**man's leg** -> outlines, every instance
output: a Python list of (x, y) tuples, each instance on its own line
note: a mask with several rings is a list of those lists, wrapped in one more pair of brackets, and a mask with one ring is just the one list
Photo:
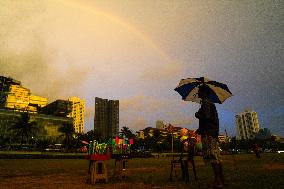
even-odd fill
[(185, 181), (188, 182), (189, 182), (189, 177), (188, 164), (188, 160), (185, 160), (183, 161), (184, 165), (184, 171)]
[(257, 150), (257, 158), (260, 158), (260, 150)]
[(185, 181), (185, 176), (186, 178), (185, 171), (185, 167), (184, 162), (182, 159), (180, 163), (181, 163), (182, 176), (182, 180)]
[(89, 162), (88, 174), (89, 173), (90, 174), (91, 170), (90, 172), (92, 161), (91, 159)]
[(222, 188), (223, 186), (221, 177), (220, 168), (220, 164), (218, 163), (211, 163), (214, 175), (214, 188)]
[(196, 181), (197, 181), (197, 177), (195, 165), (194, 158), (193, 156), (191, 160), (190, 160), (192, 165), (194, 176)]
[(218, 168), (216, 163), (211, 163), (212, 169), (213, 169), (214, 177), (214, 183), (217, 183), (218, 179)]
[(223, 185), (225, 185), (225, 181), (223, 172), (223, 168), (222, 163), (219, 163), (218, 166), (218, 170), (220, 177), (220, 179)]

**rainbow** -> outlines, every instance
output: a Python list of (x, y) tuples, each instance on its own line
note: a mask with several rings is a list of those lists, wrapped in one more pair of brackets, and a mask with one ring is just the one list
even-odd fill
[(62, 3), (66, 5), (75, 7), (91, 13), (94, 14), (101, 16), (107, 19), (111, 22), (113, 22), (117, 24), (126, 29), (135, 35), (140, 39), (154, 50), (155, 50), (157, 54), (162, 57), (165, 61), (170, 62), (172, 62), (171, 59), (150, 37), (127, 22), (119, 17), (112, 14), (103, 10), (99, 9), (92, 4), (92, 5), (89, 3), (85, 1), (81, 1), (69, 0), (60, 0), (61, 2)]

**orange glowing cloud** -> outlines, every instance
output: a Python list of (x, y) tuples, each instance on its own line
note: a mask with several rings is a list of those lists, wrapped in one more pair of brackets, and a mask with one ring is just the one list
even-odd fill
[(162, 108), (166, 105), (166, 102), (164, 100), (160, 100), (153, 97), (147, 96), (143, 94), (138, 94), (140, 95), (137, 95), (127, 99), (124, 99), (120, 100), (120, 110), (123, 111), (137, 111), (154, 112)]

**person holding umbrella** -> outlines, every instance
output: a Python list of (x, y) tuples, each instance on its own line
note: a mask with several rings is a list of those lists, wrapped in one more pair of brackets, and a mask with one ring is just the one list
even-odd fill
[(196, 102), (202, 105), (196, 114), (195, 112), (195, 117), (199, 119), (199, 127), (196, 132), (197, 134), (201, 135), (203, 157), (205, 161), (211, 164), (215, 178), (213, 188), (222, 188), (224, 184), (223, 168), (220, 157), (220, 152), (218, 140), (219, 130), (219, 123), (218, 114), (214, 103), (222, 104), (226, 99), (232, 96), (232, 94), (226, 85), (203, 77), (199, 78), (192, 78), (182, 79), (179, 84), (175, 89), (182, 97), (183, 100), (188, 101)]
[(199, 119), (199, 127), (196, 132), (201, 136), (203, 157), (206, 162), (211, 163), (215, 178), (214, 183), (214, 188), (222, 188), (224, 183), (223, 169), (220, 157), (220, 153), (218, 140), (219, 130), (219, 123), (218, 114), (215, 105), (207, 98), (210, 93), (210, 88), (205, 85), (199, 87), (198, 95), (202, 100), (200, 109), (195, 113), (195, 117)]

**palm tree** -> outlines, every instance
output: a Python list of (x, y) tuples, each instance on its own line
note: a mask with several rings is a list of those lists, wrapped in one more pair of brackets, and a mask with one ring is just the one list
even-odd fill
[(91, 130), (86, 133), (87, 135), (88, 140), (89, 142), (95, 140), (99, 140), (97, 141), (102, 140), (101, 134), (95, 129), (96, 130)]
[(29, 113), (25, 112), (23, 114), (22, 112), (20, 118), (17, 119), (12, 125), (9, 129), (11, 131), (17, 136), (20, 136), (21, 138), (21, 145), (22, 145), (25, 138), (26, 143), (30, 137), (35, 135), (38, 133), (39, 129), (37, 122), (33, 121), (30, 120), (30, 117)]
[(41, 138), (37, 140), (36, 143), (37, 148), (43, 151), (44, 151), (44, 149), (48, 148), (48, 146), (53, 142), (48, 138)]
[(127, 126), (123, 126), (121, 130), (121, 134), (126, 137), (129, 138), (134, 138), (135, 137), (135, 133), (134, 135), (133, 133)]
[(63, 123), (62, 127), (59, 128), (58, 131), (64, 134), (61, 135), (64, 136), (64, 142), (67, 149), (70, 149), (71, 148), (71, 144), (73, 137), (74, 133), (75, 135), (75, 130), (73, 124), (69, 122), (65, 123)]

